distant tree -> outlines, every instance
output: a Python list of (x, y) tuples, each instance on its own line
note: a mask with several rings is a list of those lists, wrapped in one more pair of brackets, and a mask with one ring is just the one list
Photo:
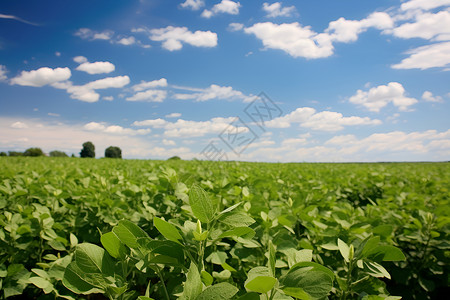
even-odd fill
[(25, 156), (30, 156), (34, 157), (41, 156), (45, 156), (44, 151), (43, 153), (42, 149), (38, 148), (34, 147), (36, 148), (30, 148), (26, 149), (24, 153), (22, 154)]
[(7, 152), (9, 153), (9, 156), (23, 156), (23, 153), (22, 152), (12, 151)]
[(105, 157), (110, 158), (122, 158), (122, 152), (120, 148), (119, 147), (111, 146), (106, 149), (105, 150)]
[(49, 154), (50, 157), (68, 157), (68, 156), (65, 152), (56, 150), (52, 151)]
[(7, 156), (7, 153), (5, 152), (0, 152), (0, 156)]
[(84, 158), (88, 157), (89, 158), (95, 158), (95, 147), (93, 143), (89, 141), (84, 143), (83, 142), (83, 147), (80, 153), (80, 157)]
[(72, 153), (71, 157), (74, 158), (76, 156)]
[(168, 159), (169, 160), (180, 160), (182, 159), (178, 156), (173, 156)]

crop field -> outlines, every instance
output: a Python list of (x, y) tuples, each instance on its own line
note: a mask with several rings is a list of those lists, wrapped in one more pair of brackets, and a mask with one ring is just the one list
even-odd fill
[(0, 157), (0, 298), (21, 299), (243, 299), (444, 299), (449, 292), (450, 222), (450, 163), (314, 164), (304, 163), (292, 164), (190, 161), (156, 161), (104, 159)]

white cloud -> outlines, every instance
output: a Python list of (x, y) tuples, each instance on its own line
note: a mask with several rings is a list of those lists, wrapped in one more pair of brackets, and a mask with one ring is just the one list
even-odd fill
[(101, 99), (108, 101), (113, 101), (114, 99), (114, 97), (112, 96), (105, 96)]
[(0, 19), (10, 19), (25, 23), (26, 24), (35, 26), (39, 26), (40, 25), (23, 19), (19, 17), (12, 15), (0, 14)]
[(294, 123), (298, 123), (300, 127), (313, 129), (313, 130), (334, 132), (344, 129), (344, 126), (369, 125), (378, 125), (382, 123), (379, 119), (371, 119), (367, 117), (357, 117), (359, 116), (344, 117), (341, 113), (328, 111), (316, 112), (315, 109), (308, 107), (301, 107), (286, 115), (274, 119), (265, 123), (266, 126), (270, 128), (288, 128)]
[(48, 115), (54, 117), (60, 117), (60, 114), (49, 112)]
[(197, 89), (198, 92), (194, 93), (183, 93), (175, 94), (173, 98), (180, 100), (186, 100), (191, 99), (200, 102), (206, 101), (214, 99), (226, 99), (230, 100), (237, 99), (243, 100), (245, 102), (249, 102), (255, 99), (255, 96), (252, 95), (248, 96), (239, 91), (235, 90), (229, 86), (221, 86), (213, 84), (209, 87), (204, 89)]
[(244, 25), (240, 23), (230, 23), (228, 27), (229, 30), (232, 31), (239, 31), (243, 29), (244, 27)]
[(182, 49), (184, 43), (197, 47), (213, 47), (217, 46), (217, 34), (213, 32), (209, 31), (197, 31), (193, 32), (189, 31), (187, 27), (177, 27), (169, 26), (165, 28), (156, 29), (152, 29), (149, 31), (150, 35), (150, 39), (154, 41), (158, 41), (162, 42), (162, 47), (170, 51), (173, 51)]
[(356, 104), (361, 105), (365, 107), (371, 111), (378, 112), (389, 103), (391, 103), (402, 111), (407, 111), (411, 105), (412, 106), (419, 101), (414, 98), (410, 98), (405, 96), (405, 90), (403, 86), (399, 83), (395, 82), (391, 82), (386, 85), (382, 85), (374, 87), (367, 91), (358, 90), (356, 94), (349, 99), (350, 102)]
[(166, 78), (162, 78), (158, 80), (148, 81), (142, 81), (138, 84), (135, 85), (131, 87), (135, 92), (143, 91), (147, 89), (158, 87), (167, 87), (168, 83)]
[(182, 114), (180, 113), (171, 113), (165, 116), (167, 118), (177, 118), (181, 117)]
[(150, 133), (152, 131), (149, 129), (142, 129), (136, 130), (129, 128), (125, 128), (121, 126), (117, 125), (109, 125), (109, 126), (104, 123), (92, 122), (91, 122), (84, 125), (83, 129), (90, 131), (97, 131), (111, 134), (124, 135), (132, 136), (137, 135), (145, 135)]
[(293, 16), (296, 12), (296, 10), (295, 6), (283, 7), (282, 6), (282, 2), (276, 2), (272, 4), (266, 2), (264, 3), (263, 4), (263, 10), (267, 13), (267, 17), (273, 18), (278, 17), (289, 17)]
[(186, 1), (180, 4), (180, 5), (182, 8), (186, 8), (194, 10), (198, 10), (205, 5), (204, 1), (202, 0), (186, 0)]
[(90, 62), (85, 62), (80, 65), (76, 68), (76, 70), (85, 72), (92, 75), (95, 74), (109, 73), (114, 72), (115, 68), (114, 64), (111, 63), (106, 61), (97, 61), (99, 62), (88, 63)]
[(319, 34), (311, 30), (310, 26), (303, 26), (297, 22), (291, 23), (276, 24), (269, 22), (261, 23), (257, 23), (250, 27), (243, 29), (247, 34), (253, 34), (262, 41), (264, 46), (267, 48), (282, 50), (294, 57), (304, 57), (310, 59), (328, 57), (332, 55), (334, 49), (333, 42), (352, 42), (357, 40), (359, 34), (370, 28), (387, 29), (393, 27), (393, 20), (387, 13), (381, 12), (376, 12), (361, 20), (346, 20), (344, 17), (330, 23), (325, 32)]
[(7, 70), (5, 66), (4, 65), (0, 65), (0, 81), (4, 81), (7, 79), (6, 72), (7, 74)]
[(41, 87), (45, 85), (67, 80), (71, 77), (71, 73), (70, 69), (66, 67), (64, 68), (58, 68), (52, 69), (47, 67), (43, 67), (36, 70), (28, 71), (22, 71), (20, 75), (16, 77), (11, 79), (11, 83), (24, 86)]
[(428, 102), (433, 102), (440, 103), (444, 102), (442, 97), (440, 96), (433, 96), (432, 92), (428, 91), (425, 91), (422, 96), (422, 99)]
[(56, 51), (55, 54), (55, 56), (60, 57), (61, 55), (62, 54), (58, 51)]
[(127, 101), (136, 101), (155, 102), (163, 102), (163, 101), (167, 96), (167, 91), (163, 90), (147, 90), (145, 91), (136, 93), (135, 95), (126, 98)]
[(404, 3), (402, 3), (401, 8), (403, 10), (410, 10), (415, 9), (430, 10), (441, 6), (445, 6), (450, 5), (450, 0), (411, 0)]
[(70, 81), (54, 83), (52, 85), (54, 88), (63, 89), (69, 93), (71, 98), (91, 103), (99, 101), (100, 95), (94, 91), (100, 89), (117, 88), (121, 88), (128, 84), (130, 80), (128, 76), (118, 76), (116, 77), (109, 77), (90, 82), (84, 85), (79, 86), (73, 85)]
[(392, 65), (392, 68), (397, 69), (412, 69), (417, 68), (422, 70), (435, 67), (445, 67), (450, 65), (450, 42), (443, 42), (430, 45), (419, 47), (411, 50), (407, 52), (410, 56), (404, 59), (398, 64)]
[(225, 13), (235, 15), (239, 14), (239, 9), (241, 5), (239, 2), (235, 2), (230, 0), (222, 0), (221, 2), (213, 6), (211, 10), (206, 9), (202, 12), (201, 16), (207, 18), (209, 18), (213, 16), (221, 13)]
[(175, 141), (166, 139), (163, 139), (162, 143), (166, 146), (174, 146), (176, 145)]
[(18, 121), (13, 123), (12, 123), (10, 127), (16, 129), (25, 129), (29, 127), (24, 123), (19, 121)]
[(158, 128), (162, 128), (169, 123), (165, 120), (160, 118), (156, 119), (140, 121), (136, 121), (131, 125), (136, 126), (147, 127)]
[(131, 36), (129, 37), (124, 37), (117, 41), (116, 43), (127, 46), (132, 45), (136, 43), (136, 41), (135, 37)]
[(82, 56), (77, 56), (73, 58), (73, 61), (78, 63), (80, 64), (84, 63), (88, 61), (86, 57)]
[(414, 23), (405, 23), (391, 30), (387, 30), (386, 33), (390, 33), (397, 37), (409, 39), (410, 38), (421, 38), (431, 40), (431, 39), (439, 41), (450, 40), (450, 11), (441, 11), (434, 14), (432, 13), (422, 13), (417, 15)]
[(78, 36), (83, 39), (96, 40), (109, 40), (113, 37), (114, 33), (113, 31), (109, 30), (101, 31), (103, 32), (94, 31), (88, 28), (81, 28), (75, 32), (75, 36)]

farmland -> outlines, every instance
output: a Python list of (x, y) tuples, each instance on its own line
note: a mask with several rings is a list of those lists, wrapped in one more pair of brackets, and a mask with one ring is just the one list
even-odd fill
[(438, 299), (449, 291), (450, 163), (312, 164), (304, 163), (294, 164), (186, 161), (153, 161), (103, 159), (0, 157), (0, 298), (22, 298), (61, 299), (93, 298), (88, 294), (101, 294), (111, 299), (261, 299), (383, 299), (392, 294), (392, 299)]

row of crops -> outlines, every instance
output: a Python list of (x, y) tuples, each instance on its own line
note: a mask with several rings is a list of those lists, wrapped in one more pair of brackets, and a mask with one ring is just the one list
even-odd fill
[(342, 164), (284, 164), (188, 161), (143, 161), (102, 159), (5, 157), (0, 160), (0, 298), (61, 299), (194, 299), (415, 299), (444, 299), (449, 290), (450, 163)]

